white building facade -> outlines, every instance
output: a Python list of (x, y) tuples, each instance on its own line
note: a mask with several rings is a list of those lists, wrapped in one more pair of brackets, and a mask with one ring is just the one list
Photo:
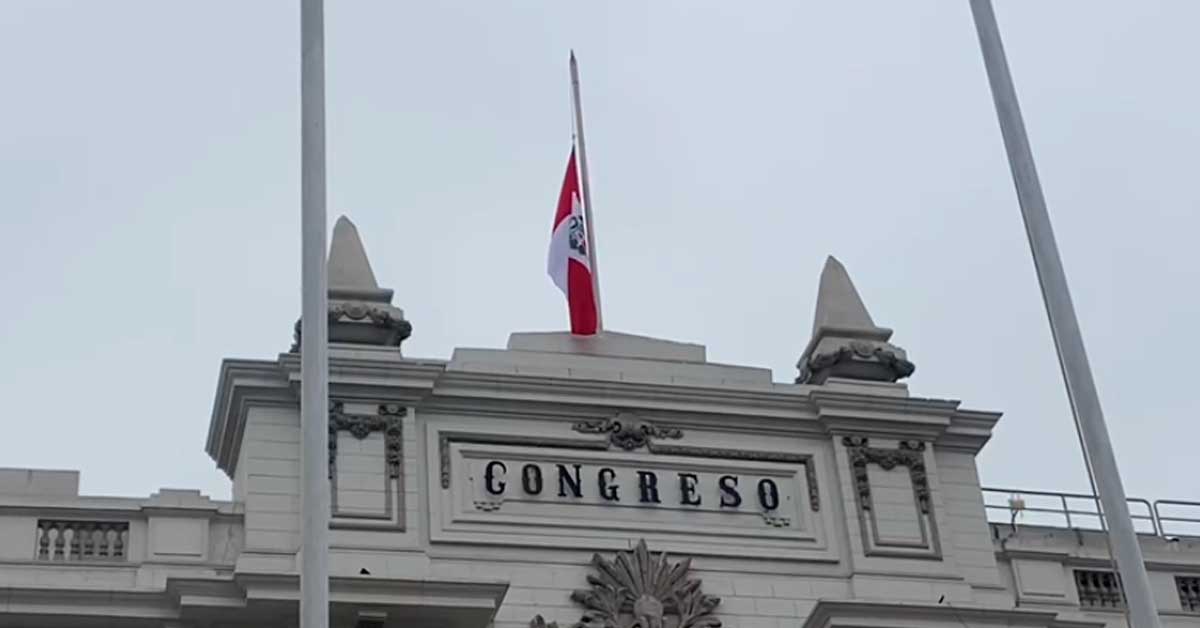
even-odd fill
[[(1000, 627), (1094, 628), (1126, 625), (1121, 596), (1102, 534), (1094, 531), (1094, 500), (1047, 497), (1062, 509), (1032, 507), (1042, 495), (1017, 499), (981, 488), (974, 461), (1000, 416), (949, 400), (916, 398), (901, 381), (914, 369), (887, 329), (874, 325), (842, 266), (831, 258), (821, 277), (813, 337), (801, 355), (796, 383), (776, 383), (767, 369), (709, 363), (702, 346), (607, 332), (592, 340), (561, 333), (514, 333), (505, 349), (456, 349), (448, 361), (404, 357), (399, 347), (412, 328), (375, 280), (355, 228), (343, 219), (336, 225), (330, 260), (330, 357), (331, 615), (334, 627), (567, 628)], [(225, 360), (219, 374), (206, 451), (232, 481), (232, 502), (215, 501), (194, 491), (164, 489), (148, 498), (80, 497), (77, 472), (0, 469), (0, 626), (205, 628), (288, 627), (297, 625), (300, 467), (299, 356), (295, 348), (271, 360)], [(1143, 547), (1165, 626), (1200, 626), (1200, 544), (1183, 533), (1190, 504), (1145, 504)]]

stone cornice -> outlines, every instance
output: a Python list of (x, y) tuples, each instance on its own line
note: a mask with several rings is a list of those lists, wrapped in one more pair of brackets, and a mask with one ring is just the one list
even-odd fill
[(801, 434), (862, 433), (932, 441), (935, 445), (976, 452), (987, 442), (999, 413), (961, 409), (959, 401), (908, 397), (777, 383), (769, 386), (690, 385), (572, 379), (530, 375), (447, 371), (437, 380), (430, 396), (420, 402), (425, 409), (446, 411), (505, 412), (497, 409), (506, 405), (514, 408), (511, 413), (528, 415), (531, 406), (546, 405), (557, 407), (551, 414), (586, 416), (618, 409), (627, 409), (742, 419), (754, 422), (757, 429), (776, 429)]
[(724, 384), (661, 383), (567, 378), (523, 374), (447, 371), (437, 382), (432, 394), (434, 399), (493, 399), (523, 402), (544, 402), (576, 405), (581, 404), (602, 405), (612, 408), (637, 408), (684, 412), (763, 416), (792, 419), (813, 417), (806, 395), (812, 387), (778, 384), (759, 386), (743, 386)]
[(835, 628), (846, 626), (876, 625), (881, 626), (909, 626), (912, 621), (935, 622), (948, 626), (977, 625), (988, 625), (1022, 627), (1069, 628), (1102, 628), (1105, 622), (1070, 619), (1060, 619), (1057, 611), (1023, 609), (987, 608), (980, 607), (907, 603), (820, 600), (804, 623), (802, 628)]
[(940, 400), (908, 397), (872, 396), (840, 392), (817, 390), (809, 396), (816, 409), (818, 419), (828, 432), (835, 435), (850, 433), (864, 433), (888, 437), (928, 440), (935, 440), (948, 430), (957, 411), (960, 402), (953, 400)]
[(99, 518), (112, 519), (123, 518), (132, 519), (150, 516), (161, 516), (206, 517), (235, 520), (243, 516), (242, 505), (237, 503), (213, 501), (209, 507), (200, 509), (186, 506), (164, 506), (146, 498), (92, 497), (48, 497), (6, 495), (0, 505), (0, 514), (9, 515), (37, 516), (45, 518)]
[[(1007, 562), (1014, 560), (1023, 560), (1055, 562), (1074, 567), (1109, 571), (1113, 570), (1112, 560), (1106, 556), (1083, 556), (1061, 549), (1013, 548), (997, 548), (994, 554), (998, 561)], [(1144, 562), (1148, 570), (1166, 572), (1177, 574), (1200, 574), (1200, 565), (1195, 560), (1195, 552), (1180, 555), (1178, 560), (1165, 559), (1161, 557), (1146, 558)], [(1099, 534), (1098, 532), (1089, 530), (1088, 534)]]
[(210, 423), (206, 447), (206, 451), (229, 477), (233, 477), (244, 430), (247, 410), (252, 405), (292, 406), (297, 403), (295, 392), (290, 388), (276, 361), (227, 359), (222, 362)]
[[(336, 386), (338, 399), (349, 401), (359, 399), (372, 402), (389, 402), (407, 404), (416, 403), (428, 395), (445, 370), (445, 362), (436, 360), (405, 359), (393, 352), (387, 353), (365, 350), (337, 349), (331, 346), (329, 379), (331, 390)], [(291, 386), (298, 390), (300, 382), (300, 355), (286, 353), (279, 356), (278, 366)]]
[(20, 608), (25, 615), (35, 617), (43, 615), (61, 620), (65, 618), (103, 618), (107, 621), (119, 624), (122, 619), (131, 622), (149, 617), (164, 619), (178, 619), (179, 615), (162, 591), (128, 589), (124, 590), (75, 588), (66, 593), (62, 588), (50, 585), (34, 586), (6, 585), (6, 608)]
[[(372, 576), (330, 576), (330, 603), (350, 600), (359, 604), (398, 605), (412, 604), (461, 610), (467, 608), (490, 610), (498, 608), (509, 586), (507, 581), (482, 579), (478, 580), (412, 579)], [(253, 573), (249, 574), (237, 573), (234, 580), (245, 590), (247, 600), (300, 600), (299, 576), (294, 573), (280, 574)]]
[(977, 454), (990, 439), (994, 427), (1003, 414), (999, 412), (959, 409), (953, 416), (947, 429), (935, 442), (936, 446), (945, 449), (955, 449)]
[[(30, 617), (44, 616), (62, 621), (66, 618), (90, 625), (94, 621), (129, 623), (176, 620), (191, 613), (202, 613), (220, 624), (253, 625), (254, 620), (267, 621), (269, 613), (279, 613), (278, 602), (295, 604), (299, 597), (299, 577), (293, 574), (213, 576), (209, 565), (196, 565), (183, 568), (196, 574), (181, 575), (179, 571), (167, 578), (163, 588), (65, 588), (45, 585), (5, 587), (5, 600), (9, 605), (18, 606)], [(333, 604), (372, 604), (393, 608), (408, 606), (423, 608), (431, 614), (431, 619), (448, 619), (468, 612), (481, 624), (495, 612), (508, 589), (507, 582), (487, 580), (463, 581), (334, 576), (330, 578), (330, 597)], [(59, 568), (77, 570), (79, 566), (54, 565)], [(138, 565), (118, 565), (133, 572)], [(108, 567), (97, 563), (86, 567), (92, 569)], [(268, 603), (262, 606), (248, 605), (259, 601)]]
[(826, 390), (815, 390), (810, 397), (815, 408), (818, 420), (828, 432), (836, 435), (849, 433), (870, 434), (901, 439), (917, 438), (930, 441), (939, 448), (978, 453), (990, 438), (992, 429), (1001, 416), (998, 412), (980, 411), (961, 409), (959, 401), (923, 398), (868, 395)]
[[(607, 373), (595, 378), (512, 372), (454, 369), (446, 361), (403, 358), (393, 350), (330, 346), (330, 396), (346, 402), (397, 403), (424, 411), (520, 417), (539, 416), (573, 419), (603, 417), (621, 409), (675, 417), (701, 427), (720, 422), (723, 429), (817, 436), (861, 433), (884, 438), (919, 439), (941, 447), (977, 452), (987, 441), (999, 414), (960, 409), (958, 401), (908, 397), (903, 388), (850, 386), (832, 379), (827, 387), (776, 383), (709, 382), (682, 378), (678, 381), (648, 381), (609, 379)], [(209, 432), (208, 451), (220, 468), (233, 477), (247, 407), (258, 404), (296, 406), (300, 379), (300, 356), (284, 353), (275, 361), (228, 360), (223, 363)]]

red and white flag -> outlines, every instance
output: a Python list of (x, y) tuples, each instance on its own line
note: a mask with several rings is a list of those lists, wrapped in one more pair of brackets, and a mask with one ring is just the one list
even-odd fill
[(569, 307), (572, 334), (579, 335), (595, 335), (598, 328), (598, 313), (591, 266), (591, 253), (588, 245), (587, 228), (581, 200), (574, 148), (570, 155), (554, 219), (548, 257), (548, 273), (553, 281), (566, 295)]

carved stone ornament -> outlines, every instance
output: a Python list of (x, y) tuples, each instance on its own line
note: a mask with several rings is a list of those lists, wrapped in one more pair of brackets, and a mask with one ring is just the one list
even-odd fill
[(385, 439), (385, 456), (388, 478), (400, 478), (403, 438), (402, 421), (407, 409), (397, 404), (379, 404), (376, 415), (366, 415), (348, 414), (344, 412), (344, 404), (340, 401), (331, 401), (328, 423), (329, 438), (328, 443), (328, 456), (329, 478), (334, 478), (336, 474), (337, 444), (337, 433), (345, 430), (361, 441), (374, 431), (383, 431)]
[(867, 470), (867, 464), (876, 464), (885, 470), (890, 470), (898, 466), (906, 466), (909, 470), (912, 483), (921, 514), (930, 514), (930, 494), (924, 461), (925, 443), (920, 441), (900, 441), (897, 449), (870, 448), (867, 437), (845, 436), (842, 442), (847, 448), (860, 505), (863, 510), (872, 510), (870, 483)]
[(895, 381), (910, 376), (915, 370), (915, 365), (907, 359), (903, 350), (889, 343), (870, 340), (854, 340), (830, 350), (822, 350), (820, 346), (798, 363), (799, 374), (795, 381), (799, 384), (820, 384), (829, 376), (884, 381)]
[(582, 433), (608, 434), (612, 444), (626, 451), (630, 451), (644, 447), (652, 448), (652, 439), (680, 439), (683, 435), (682, 429), (658, 426), (631, 413), (621, 412), (612, 418), (582, 421), (573, 425), (573, 430)]
[[(399, 310), (389, 305), (379, 305), (357, 302), (344, 302), (330, 301), (328, 313), (328, 323), (331, 330), (341, 323), (351, 322), (368, 324), (378, 332), (370, 336), (371, 342), (366, 342), (366, 337), (359, 339), (360, 334), (349, 334), (345, 339), (336, 334), (329, 337), (331, 342), (347, 341), (388, 346), (400, 346), (404, 340), (411, 336), (413, 328), (410, 322), (403, 318)], [(289, 352), (294, 353), (298, 352), (302, 343), (301, 333), (302, 327), (300, 319), (294, 325), (293, 342)]]
[(503, 500), (495, 499), (493, 500), (476, 500), (473, 502), (475, 509), (486, 512), (492, 512), (500, 510), (503, 504)]
[(791, 518), (789, 517), (775, 515), (767, 512), (763, 512), (762, 516), (764, 523), (773, 527), (781, 528), (791, 526)]
[[(722, 622), (713, 614), (721, 599), (701, 593), (701, 581), (688, 578), (691, 558), (673, 564), (665, 553), (651, 555), (643, 539), (633, 550), (617, 554), (615, 560), (609, 561), (599, 555), (593, 555), (592, 565), (596, 572), (586, 577), (592, 588), (576, 590), (571, 595), (571, 599), (585, 608), (583, 617), (570, 628), (720, 628)], [(538, 614), (530, 623), (531, 628), (558, 628), (557, 622), (548, 622)]]

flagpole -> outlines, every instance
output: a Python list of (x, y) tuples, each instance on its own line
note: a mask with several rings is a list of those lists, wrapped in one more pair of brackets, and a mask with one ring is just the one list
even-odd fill
[(991, 0), (970, 0), (988, 77), (1045, 305), (1072, 409), (1101, 503), (1110, 541), (1125, 595), (1132, 625), (1138, 628), (1158, 628), (1159, 620), (1140, 546), (1132, 521), (1063, 267), (1055, 239), (1002, 43)]
[(302, 242), (301, 415), (302, 444), (300, 606), (300, 628), (328, 628), (329, 613), (328, 559), (329, 484), (328, 479), (328, 407), (326, 205), (323, 0), (301, 0), (301, 14)]
[(575, 121), (575, 126), (581, 184), (584, 201), (584, 213), (591, 274), (595, 299), (598, 333), (603, 331), (603, 324), (597, 251), (595, 243), (592, 213), (592, 201), (590, 193), (590, 184), (583, 123), (578, 68), (573, 49), (570, 54), (570, 70)]

